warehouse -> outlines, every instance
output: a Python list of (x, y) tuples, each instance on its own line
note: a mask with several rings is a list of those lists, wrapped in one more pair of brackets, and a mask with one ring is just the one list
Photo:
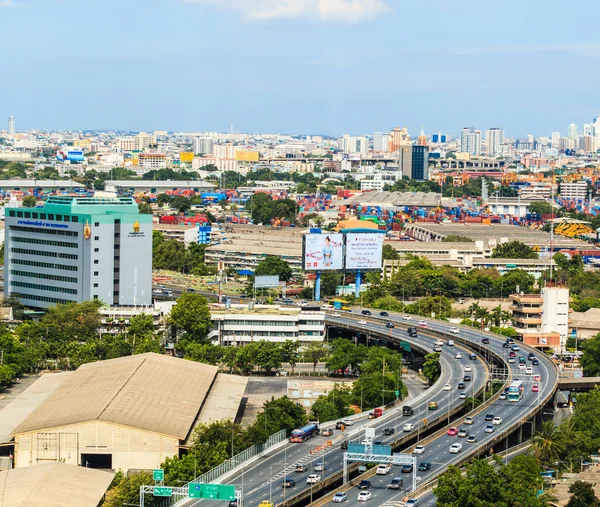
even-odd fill
[(94, 468), (120, 470), (157, 468), (167, 457), (177, 456), (198, 423), (210, 419), (210, 414), (201, 414), (206, 407), (215, 406), (215, 400), (221, 400), (219, 416), (223, 418), (235, 418), (246, 386), (245, 382), (229, 382), (225, 376), (218, 375), (218, 367), (152, 353), (148, 353), (83, 365), (66, 380), (14, 430), (15, 467), (19, 468), (54, 461)]

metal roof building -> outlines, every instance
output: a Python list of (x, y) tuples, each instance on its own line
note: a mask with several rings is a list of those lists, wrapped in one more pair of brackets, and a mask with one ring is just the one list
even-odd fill
[(25, 419), (14, 430), (16, 468), (39, 464), (49, 461), (58, 461), (96, 468), (123, 470), (156, 468), (165, 458), (177, 455), (197, 423), (207, 415), (199, 416), (205, 405), (214, 405), (214, 398), (226, 400), (229, 410), (221, 412), (224, 417), (235, 417), (246, 385), (219, 382), (220, 388), (215, 389), (218, 367), (151, 353), (110, 360), (84, 364), (63, 383)]
[(0, 472), (0, 506), (5, 507), (97, 507), (114, 478), (114, 473), (79, 467), (62, 463), (46, 463), (39, 466), (8, 470)]

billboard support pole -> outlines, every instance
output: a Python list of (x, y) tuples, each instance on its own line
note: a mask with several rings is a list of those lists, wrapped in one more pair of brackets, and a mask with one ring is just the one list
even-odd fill
[(360, 296), (361, 278), (361, 272), (359, 269), (356, 274), (355, 291), (355, 298), (357, 298)]
[(314, 298), (316, 302), (320, 302), (321, 286), (321, 273), (322, 272), (318, 271), (316, 272), (315, 289)]

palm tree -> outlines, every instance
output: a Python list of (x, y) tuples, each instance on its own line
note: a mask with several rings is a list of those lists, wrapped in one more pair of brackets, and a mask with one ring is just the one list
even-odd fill
[(487, 326), (488, 323), (490, 319), (490, 313), (487, 309), (483, 307), (479, 307), (476, 313), (476, 317), (481, 323), (483, 327)]
[(501, 318), (502, 326), (504, 327), (510, 321), (512, 316), (511, 312), (503, 310), (501, 313)]
[(547, 421), (542, 424), (541, 431), (537, 432), (534, 436), (531, 450), (533, 455), (540, 465), (551, 466), (557, 461), (559, 461), (561, 456), (565, 449), (565, 447), (560, 429), (554, 425), (553, 421)]
[(472, 318), (473, 316), (473, 314), (477, 313), (477, 312), (480, 307), (478, 302), (473, 302), (468, 309), (469, 313), (469, 317)]
[(495, 326), (498, 327), (500, 326), (502, 315), (502, 310), (501, 305), (499, 305), (493, 309), (491, 313), (491, 319), (492, 319)]

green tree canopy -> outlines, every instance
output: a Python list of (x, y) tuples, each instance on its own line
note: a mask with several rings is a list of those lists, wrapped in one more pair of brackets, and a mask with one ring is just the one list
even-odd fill
[(291, 268), (287, 261), (284, 260), (277, 256), (268, 256), (261, 260), (255, 269), (255, 276), (265, 276), (269, 275), (273, 276), (275, 275), (279, 276), (280, 281), (289, 281), (292, 277), (293, 273)]
[(211, 325), (211, 317), (206, 300), (203, 296), (193, 293), (183, 293), (177, 300), (177, 304), (172, 308), (169, 320), (173, 335), (178, 338), (184, 337), (188, 340), (198, 342), (205, 340)]
[(600, 507), (600, 501), (596, 496), (592, 484), (584, 481), (577, 481), (569, 487), (569, 492), (571, 495), (566, 507)]
[(511, 241), (499, 245), (493, 250), (492, 257), (495, 258), (520, 259), (533, 259), (538, 258), (538, 254), (529, 247), (523, 243), (518, 241)]

